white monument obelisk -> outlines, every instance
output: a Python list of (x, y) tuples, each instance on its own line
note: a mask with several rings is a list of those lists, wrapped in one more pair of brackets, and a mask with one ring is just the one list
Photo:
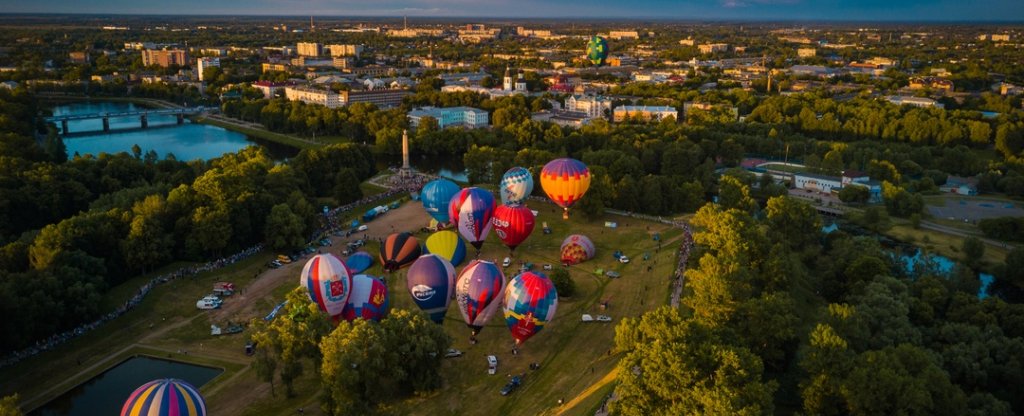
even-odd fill
[(412, 177), (412, 170), (409, 161), (409, 143), (408, 139), (407, 130), (403, 130), (402, 144), (403, 160), (403, 164), (400, 170), (400, 177), (404, 178), (408, 178)]

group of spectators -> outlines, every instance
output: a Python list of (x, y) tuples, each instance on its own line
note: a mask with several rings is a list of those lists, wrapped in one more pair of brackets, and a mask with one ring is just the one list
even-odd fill
[(257, 244), (238, 253), (200, 265), (186, 266), (174, 271), (153, 278), (140, 287), (131, 298), (126, 301), (115, 310), (106, 314), (91, 322), (86, 323), (67, 331), (53, 335), (43, 340), (38, 341), (34, 345), (12, 353), (0, 360), (0, 368), (12, 365), (24, 359), (54, 348), (70, 340), (80, 336), (95, 328), (128, 312), (136, 307), (154, 287), (179, 279), (218, 269), (247, 258), (263, 250), (263, 244)]

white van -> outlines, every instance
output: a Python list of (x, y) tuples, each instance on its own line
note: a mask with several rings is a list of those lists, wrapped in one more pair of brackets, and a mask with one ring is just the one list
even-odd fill
[(593, 322), (594, 320), (593, 316), (589, 314), (582, 314), (581, 321), (584, 322)]
[(209, 299), (202, 299), (196, 302), (196, 307), (199, 309), (206, 310), (210, 310), (219, 308), (220, 303), (213, 301)]
[(496, 371), (498, 363), (497, 357), (493, 355), (489, 355), (487, 356), (488, 368), (488, 374), (493, 375), (497, 372)]

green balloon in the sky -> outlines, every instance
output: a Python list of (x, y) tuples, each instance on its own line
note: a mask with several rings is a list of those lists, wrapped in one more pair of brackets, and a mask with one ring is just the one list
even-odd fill
[(592, 64), (600, 66), (604, 64), (608, 54), (608, 45), (606, 40), (600, 36), (596, 36), (591, 37), (586, 47), (587, 58)]

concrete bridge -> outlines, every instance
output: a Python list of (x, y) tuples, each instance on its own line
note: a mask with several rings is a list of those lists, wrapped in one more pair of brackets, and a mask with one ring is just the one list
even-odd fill
[(189, 108), (161, 109), (115, 112), (87, 114), (67, 115), (46, 117), (45, 121), (49, 122), (60, 123), (61, 129), (61, 134), (66, 135), (70, 133), (68, 125), (69, 120), (78, 120), (102, 119), (104, 132), (108, 132), (111, 130), (109, 120), (112, 118), (117, 118), (138, 117), (140, 121), (140, 128), (148, 128), (148, 117), (151, 115), (172, 115), (176, 116), (176, 123), (180, 125), (184, 123), (185, 116), (196, 115), (210, 111), (213, 109), (200, 106)]

